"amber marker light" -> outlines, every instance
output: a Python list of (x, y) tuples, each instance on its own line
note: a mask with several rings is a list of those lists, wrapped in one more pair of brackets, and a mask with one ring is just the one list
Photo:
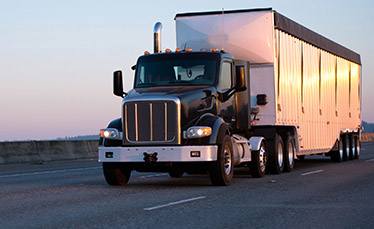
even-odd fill
[(144, 55), (149, 55), (149, 52), (148, 51), (144, 51)]
[(167, 48), (165, 51), (166, 53), (170, 53), (171, 51), (171, 50)]
[(177, 47), (175, 51), (177, 52), (179, 52), (182, 51), (178, 48)]
[(187, 52), (191, 52), (193, 50), (191, 48), (187, 48), (186, 50)]

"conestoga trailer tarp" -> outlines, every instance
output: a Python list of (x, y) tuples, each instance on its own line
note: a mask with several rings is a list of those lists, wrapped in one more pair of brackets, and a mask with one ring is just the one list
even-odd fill
[[(222, 49), (232, 54), (234, 58), (249, 61), (250, 65), (249, 76), (251, 100), (251, 107), (259, 107), (259, 111), (254, 120), (254, 114), (250, 118), (254, 129), (274, 127), (289, 127), (295, 129), (297, 150), (299, 155), (304, 154), (327, 152), (332, 149), (343, 132), (359, 133), (361, 126), (361, 64), (360, 55), (308, 29), (269, 8), (265, 9), (225, 11), (180, 14), (176, 14), (177, 47), (182, 49), (189, 48), (200, 50), (215, 48)], [(259, 105), (256, 98), (259, 94), (266, 95), (267, 104)]]

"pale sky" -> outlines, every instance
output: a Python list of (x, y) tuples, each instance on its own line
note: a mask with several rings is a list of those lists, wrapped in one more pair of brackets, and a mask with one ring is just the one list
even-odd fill
[(288, 0), (254, 0), (250, 1), (224, 0), (203, 1), (199, 0), (177, 1), (155, 0), (133, 1), (123, 1), (63, 0), (59, 1), (39, 0), (0, 0), (0, 140), (36, 140), (78, 135), (97, 134), (100, 128), (106, 127), (110, 120), (120, 117), (121, 98), (112, 95), (112, 72), (121, 68), (124, 72), (125, 90), (129, 90), (132, 86), (133, 73), (130, 68), (145, 50), (153, 51), (152, 45), (154, 23), (158, 21), (163, 22), (162, 48), (176, 49), (174, 16), (178, 13), (204, 11), (210, 11), (272, 7), (276, 11), (338, 43), (360, 54), (363, 68), (362, 116), (364, 121), (374, 122), (374, 72), (374, 29), (372, 17), (374, 0), (316, 0), (312, 1)]

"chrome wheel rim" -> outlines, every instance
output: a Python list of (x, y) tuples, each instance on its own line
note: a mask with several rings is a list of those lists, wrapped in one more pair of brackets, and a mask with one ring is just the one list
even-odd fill
[(341, 140), (340, 139), (338, 143), (339, 145), (339, 156), (341, 160), (343, 157), (343, 144)]
[(283, 148), (281, 143), (278, 144), (278, 150), (277, 148), (278, 154), (278, 163), (279, 167), (281, 167), (283, 163)]
[(259, 162), (261, 171), (264, 172), (266, 168), (267, 160), (266, 152), (264, 148), (264, 146), (261, 146), (259, 153)]
[(291, 141), (289, 145), (288, 154), (288, 159), (289, 163), (292, 167), (293, 164), (294, 156), (294, 149), (292, 141)]
[(229, 175), (231, 173), (232, 163), (231, 155), (231, 151), (228, 145), (226, 145), (224, 149), (224, 167), (226, 175)]

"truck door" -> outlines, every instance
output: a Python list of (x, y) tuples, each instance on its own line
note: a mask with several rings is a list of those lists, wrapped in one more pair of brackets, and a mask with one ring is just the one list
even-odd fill
[(225, 122), (230, 123), (234, 123), (236, 115), (235, 114), (235, 97), (233, 93), (229, 93), (234, 86), (233, 68), (233, 64), (232, 62), (228, 60), (224, 60), (222, 63), (220, 71), (220, 75), (218, 85), (218, 92), (219, 96), (217, 107), (217, 114), (224, 119)]

